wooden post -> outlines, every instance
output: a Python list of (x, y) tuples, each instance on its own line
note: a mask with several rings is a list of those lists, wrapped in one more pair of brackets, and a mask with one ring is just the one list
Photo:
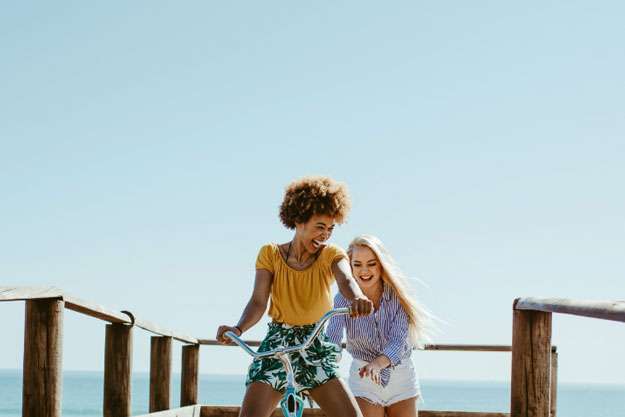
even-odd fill
[(64, 301), (60, 299), (35, 299), (26, 301), (26, 311), (24, 345), (23, 387), (22, 410), (22, 417), (61, 417), (62, 379), (62, 349), (64, 306)]
[(557, 372), (558, 364), (557, 366), (558, 355), (557, 351), (554, 349), (551, 354), (551, 391), (550, 396), (551, 394), (550, 401), (550, 417), (556, 417), (557, 399)]
[(106, 326), (105, 341), (105, 358), (104, 381), (103, 412), (103, 417), (131, 417), (132, 348), (132, 326), (123, 324), (110, 324)]
[(511, 399), (510, 417), (549, 417), (550, 409), (551, 342), (551, 313), (528, 310), (518, 310), (514, 309), (513, 316), (512, 358)]
[(185, 345), (182, 349), (182, 365), (181, 386), (180, 405), (181, 407), (198, 404), (199, 378), (199, 344), (194, 345)]
[(171, 369), (172, 355), (172, 337), (162, 337), (152, 336), (151, 341), (150, 383), (149, 413), (170, 409)]

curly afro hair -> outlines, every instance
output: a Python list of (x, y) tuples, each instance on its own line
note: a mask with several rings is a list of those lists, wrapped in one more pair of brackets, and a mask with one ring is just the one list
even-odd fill
[(351, 208), (351, 200), (346, 184), (334, 180), (328, 176), (315, 175), (302, 177), (292, 181), (286, 189), (284, 198), (280, 208), (279, 216), (283, 224), (290, 229), (294, 229), (297, 224), (306, 223), (314, 215), (327, 215), (333, 217), (338, 224), (346, 222), (348, 214)]

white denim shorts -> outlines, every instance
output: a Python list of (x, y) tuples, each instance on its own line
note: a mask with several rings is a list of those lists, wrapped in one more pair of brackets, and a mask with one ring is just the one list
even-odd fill
[(392, 368), (389, 382), (385, 388), (379, 385), (368, 377), (360, 378), (359, 371), (368, 362), (354, 358), (350, 369), (348, 384), (354, 396), (364, 398), (372, 403), (386, 407), (398, 402), (421, 395), (418, 377), (413, 362), (410, 358), (404, 360), (398, 365)]

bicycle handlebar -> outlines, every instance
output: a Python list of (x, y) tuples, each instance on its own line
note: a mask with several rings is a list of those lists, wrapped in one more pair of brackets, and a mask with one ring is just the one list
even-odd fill
[(312, 343), (328, 319), (336, 315), (345, 314), (350, 314), (350, 308), (341, 308), (327, 312), (316, 325), (312, 332), (303, 344), (287, 347), (279, 347), (270, 351), (262, 352), (256, 352), (253, 350), (235, 334), (229, 331), (225, 332), (224, 336), (229, 338), (237, 344), (253, 357), (258, 358), (265, 358), (274, 356), (277, 353), (288, 353), (308, 348)]

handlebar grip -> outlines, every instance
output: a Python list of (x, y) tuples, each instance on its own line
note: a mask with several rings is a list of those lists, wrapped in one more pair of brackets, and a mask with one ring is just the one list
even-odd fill
[[(354, 315), (353, 304), (350, 304), (348, 308), (348, 315), (353, 318), (354, 318)], [(370, 316), (374, 311), (373, 307), (371, 311), (369, 314), (365, 315), (367, 316)]]

